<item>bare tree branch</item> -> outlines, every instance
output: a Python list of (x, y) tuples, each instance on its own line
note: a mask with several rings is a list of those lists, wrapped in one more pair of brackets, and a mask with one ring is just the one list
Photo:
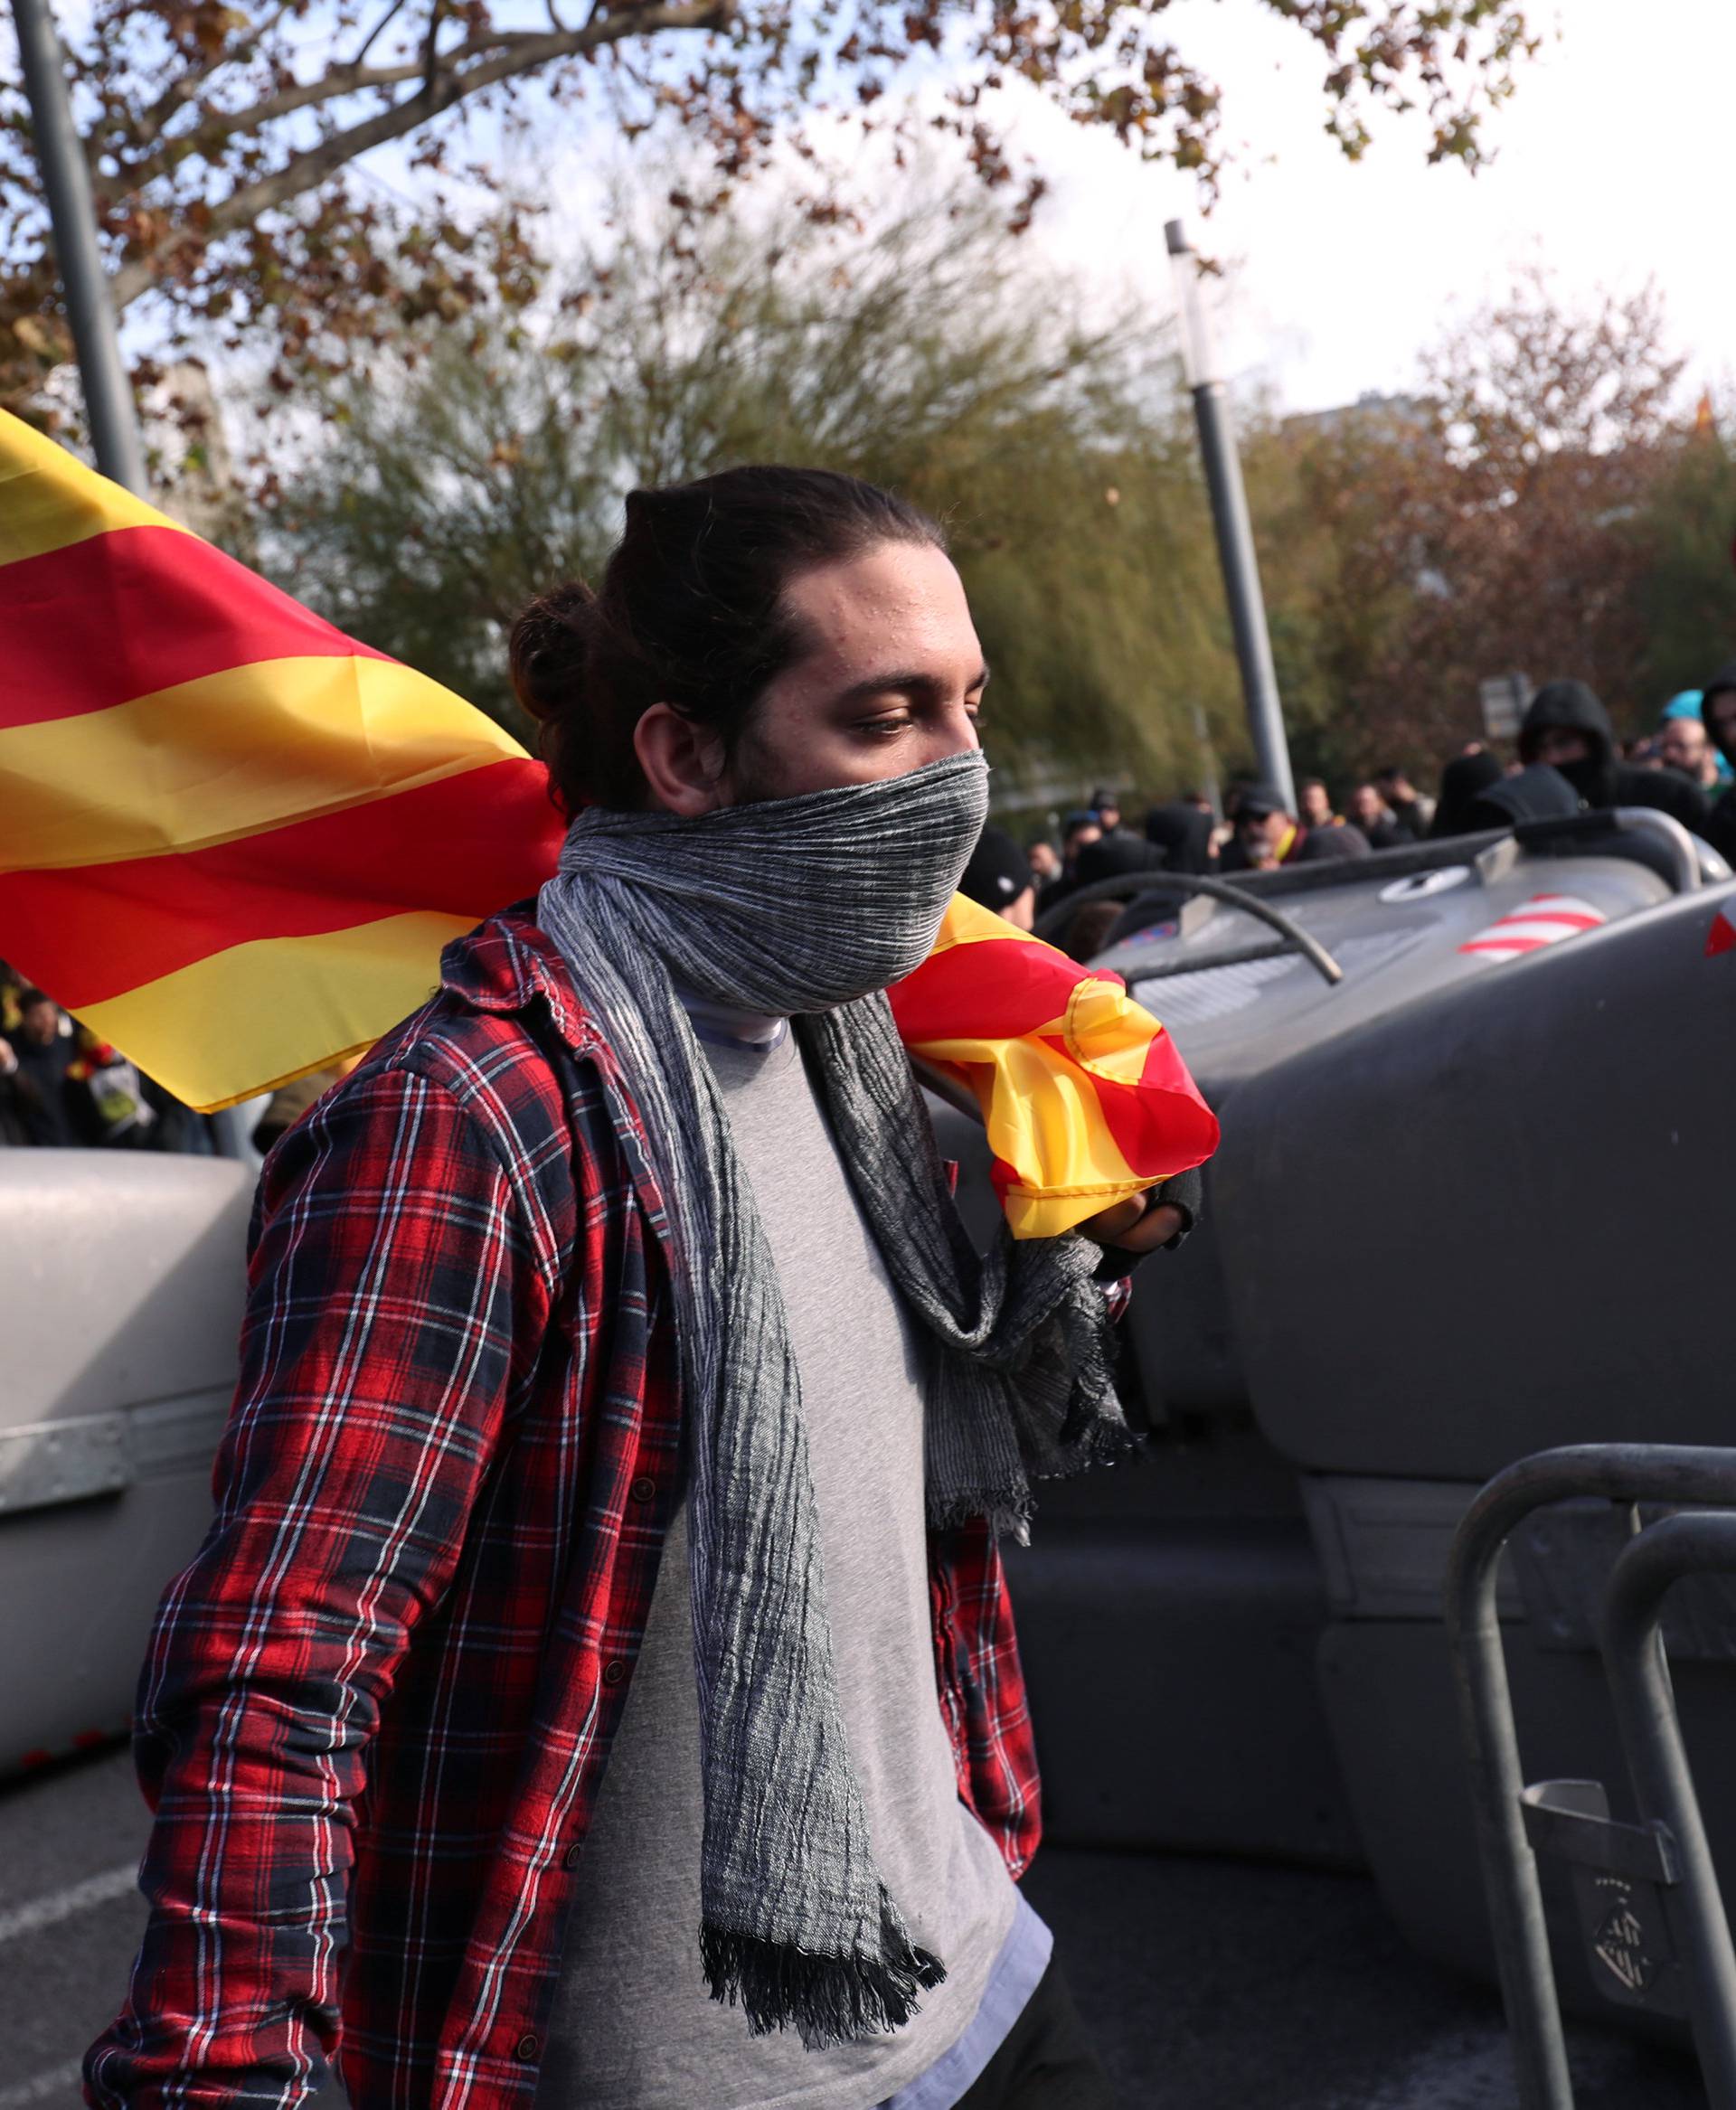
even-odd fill
[(141, 116), (135, 135), (145, 145), (156, 140), (176, 114), (190, 101), (221, 67), (246, 63), (293, 8), (294, 0), (279, 0), (279, 4), (239, 43), (223, 48), (177, 78)]
[[(424, 76), (424, 62), (420, 59), (391, 66), (367, 69), (354, 61), (308, 81), (293, 84), (236, 113), (225, 113), (222, 119), (224, 143), (248, 137), (283, 118), (303, 109), (370, 89), (398, 85)], [(135, 192), (167, 172), (175, 164), (179, 141), (173, 141), (124, 166), (123, 174), (127, 190)], [(491, 39), (479, 49), (495, 49), (499, 39)]]
[[(125, 262), (110, 281), (115, 306), (121, 310), (150, 288), (167, 265), (190, 248), (246, 225), (318, 185), (344, 164), (390, 141), (404, 137), (464, 99), (503, 80), (534, 72), (560, 59), (581, 55), (629, 37), (721, 27), (730, 18), (734, 0), (665, 0), (562, 33), (518, 33), (494, 37), (494, 53), (462, 71), (448, 71), (427, 80), (419, 93), (295, 155), (274, 174), (235, 190), (212, 207), (203, 229), (184, 231), (145, 256)], [(420, 64), (408, 69), (412, 75), (423, 72)]]
[(392, 0), (391, 4), (368, 34), (350, 63), (353, 67), (360, 68), (375, 42), (383, 32), (401, 11), (407, 0)]

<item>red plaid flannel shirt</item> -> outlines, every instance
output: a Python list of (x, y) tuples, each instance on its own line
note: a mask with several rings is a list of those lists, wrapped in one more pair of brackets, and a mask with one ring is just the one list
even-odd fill
[[(102, 2106), (297, 2105), (316, 2087), (335, 2050), (356, 2110), (504, 2110), (531, 2102), (574, 1874), (642, 1635), (677, 1479), (680, 1407), (660, 1204), (637, 1114), (554, 950), (521, 907), (448, 949), (441, 989), (284, 1138), (267, 1163), (255, 1209), (240, 1384), (215, 1466), (216, 1517), (199, 1554), (165, 1594), (141, 1676), (135, 1738), (139, 1776), (156, 1819), (140, 1879), (151, 1913), (126, 2007), (86, 2056), (86, 2101)], [(984, 1529), (932, 1536), (930, 1568), (938, 1691), (965, 1798), (1021, 1874), (1038, 1840), (1037, 1772), (1001, 1564)]]

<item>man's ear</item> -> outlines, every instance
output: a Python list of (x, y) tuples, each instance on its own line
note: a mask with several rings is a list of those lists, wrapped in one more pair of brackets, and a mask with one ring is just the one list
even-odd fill
[(663, 702), (646, 709), (636, 725), (633, 737), (636, 753), (656, 808), (687, 817), (696, 817), (726, 804), (721, 787), (723, 761), (717, 738)]

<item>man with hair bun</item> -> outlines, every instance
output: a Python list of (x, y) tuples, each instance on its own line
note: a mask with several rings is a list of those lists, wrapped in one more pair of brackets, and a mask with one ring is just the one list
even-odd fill
[(988, 671), (939, 528), (901, 499), (844, 476), (764, 466), (634, 495), (597, 590), (562, 587), (525, 612), (511, 657), (571, 827), (554, 879), (447, 950), (440, 989), (286, 1135), (267, 1163), (254, 1220), (241, 1384), (217, 1465), (214, 1525), (160, 1609), (137, 1700), (135, 1749), (157, 1819), (141, 1877), (151, 1913), (127, 2007), (86, 2056), (86, 2098), (97, 2106), (300, 2103), (335, 2054), (353, 2110), (907, 2110), (1110, 2103), (1040, 1923), (1014, 1887), (1038, 1841), (1037, 1778), (996, 1535), (1024, 1531), (1034, 1480), (1118, 1456), (1129, 1441), (1110, 1378), (1106, 1286), (1188, 1225), (1176, 1182), (1056, 1239), (1004, 1240), (981, 1260), (964, 1236), (883, 991), (925, 959), (986, 815), (978, 724)]

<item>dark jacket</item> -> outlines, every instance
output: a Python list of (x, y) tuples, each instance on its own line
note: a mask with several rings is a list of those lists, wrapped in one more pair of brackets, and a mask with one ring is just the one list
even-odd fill
[(1404, 846), (1418, 838), (1394, 816), (1365, 824), (1353, 818), (1346, 821), (1344, 826), (1363, 836), (1372, 851), (1382, 851)]
[(1194, 874), (1209, 874), (1214, 863), (1212, 849), (1212, 816), (1187, 802), (1179, 801), (1154, 806), (1146, 814), (1144, 825), (1147, 842), (1164, 852), (1166, 870)]
[(1496, 756), (1486, 749), (1470, 755), (1457, 757), (1444, 767), (1431, 834), (1437, 839), (1466, 834), (1488, 824), (1472, 817), (1477, 796), (1500, 782), (1505, 773)]
[(11, 1040), (17, 1067), (11, 1079), (16, 1111), (32, 1144), (52, 1147), (94, 1146), (100, 1134), (88, 1087), (78, 1075), (79, 1049), (73, 1038), (60, 1034), (43, 1047), (29, 1041), (21, 1032)]
[(1553, 728), (1582, 734), (1591, 750), (1584, 760), (1555, 766), (1588, 807), (1605, 810), (1620, 806), (1651, 807), (1668, 813), (1694, 833), (1704, 835), (1708, 818), (1707, 804), (1699, 788), (1676, 771), (1635, 768), (1618, 759), (1609, 715), (1600, 700), (1585, 683), (1557, 680), (1540, 689), (1526, 712), (1517, 744), (1521, 760), (1533, 764), (1543, 730)]

